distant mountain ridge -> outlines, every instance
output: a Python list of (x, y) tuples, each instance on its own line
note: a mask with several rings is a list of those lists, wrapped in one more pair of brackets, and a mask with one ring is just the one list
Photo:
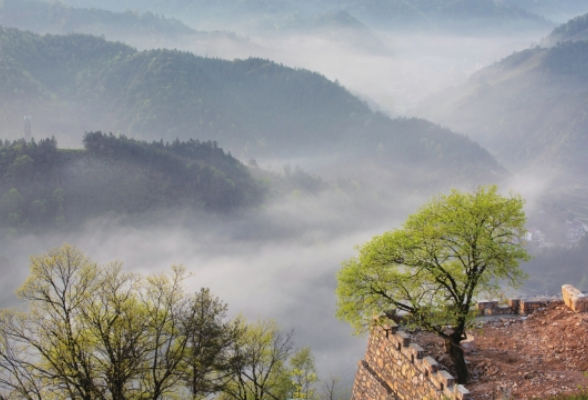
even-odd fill
[(455, 24), (465, 23), (465, 27), (472, 28), (487, 24), (500, 24), (524, 23), (533, 26), (548, 26), (549, 24), (544, 18), (514, 4), (505, 4), (491, 0), (358, 0), (323, 0), (319, 1), (303, 0), (276, 0), (272, 1), (254, 0), (198, 0), (194, 1), (178, 0), (163, 1), (159, 0), (68, 0), (68, 4), (84, 7), (103, 7), (121, 10), (136, 8), (174, 16), (193, 23), (209, 20), (236, 21), (255, 16), (264, 16), (283, 17), (297, 12), (306, 15), (317, 15), (342, 10), (346, 11), (364, 21), (391, 29), (413, 27), (429, 28), (442, 26), (446, 29), (456, 28)]
[(516, 53), (491, 66), (485, 68), (476, 73), (463, 85), (445, 90), (424, 101), (417, 113), (432, 120), (468, 134), (479, 140), (509, 166), (526, 167), (536, 166), (575, 173), (583, 173), (588, 167), (588, 160), (585, 155), (588, 148), (588, 41), (567, 41), (547, 49), (539, 47)]
[(202, 54), (213, 53), (217, 47), (234, 48), (237, 54), (244, 54), (257, 51), (260, 47), (251, 41), (232, 32), (224, 31), (205, 32), (193, 29), (177, 19), (155, 14), (149, 11), (141, 12), (128, 10), (117, 12), (96, 8), (76, 8), (59, 1), (25, 0), (1, 0), (0, 5), (0, 25), (41, 33), (57, 34), (81, 33), (104, 37), (109, 40), (121, 41), (139, 48), (180, 48), (189, 47)]
[(267, 21), (267, 29), (278, 34), (287, 35), (291, 34), (300, 35), (312, 35), (328, 39), (342, 44), (346, 46), (351, 46), (360, 51), (366, 51), (378, 54), (393, 54), (393, 50), (375, 36), (369, 27), (344, 10), (339, 10), (310, 16), (306, 16), (297, 12), (275, 22)]
[(241, 159), (256, 157), (311, 157), (329, 153), (332, 157), (376, 160), (389, 168), (404, 164), (431, 168), (449, 178), (482, 176), (492, 180), (505, 172), (483, 148), (466, 138), (422, 120), (393, 120), (382, 114), (372, 112), (366, 104), (338, 85), (313, 72), (289, 68), (267, 60), (255, 59), (229, 61), (199, 57), (189, 53), (167, 50), (138, 51), (121, 43), (112, 43), (89, 35), (42, 36), (3, 27), (0, 31), (0, 95), (2, 134), (11, 137), (22, 130), (22, 115), (33, 115), (33, 133), (42, 137), (54, 135), (66, 146), (76, 145), (81, 140), (81, 132), (99, 130), (123, 134), (133, 138), (169, 141), (195, 139), (215, 141)]

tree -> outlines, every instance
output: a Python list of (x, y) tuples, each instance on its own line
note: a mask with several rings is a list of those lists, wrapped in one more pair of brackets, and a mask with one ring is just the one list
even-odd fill
[(188, 314), (185, 318), (188, 341), (188, 351), (185, 358), (184, 369), (185, 381), (193, 400), (199, 399), (220, 391), (225, 387), (231, 373), (231, 365), (233, 360), (231, 351), (238, 340), (245, 333), (240, 319), (229, 322), (224, 321), (226, 315), (227, 307), (221, 300), (212, 295), (208, 289), (204, 288), (195, 297)]
[(234, 345), (232, 371), (230, 379), (223, 391), (221, 399), (246, 400), (283, 400), (291, 390), (291, 383), (287, 363), (292, 353), (293, 345), (293, 331), (282, 332), (274, 320), (262, 320), (244, 326), (244, 333)]
[(328, 379), (322, 381), (321, 389), (319, 397), (319, 400), (341, 400), (350, 398), (350, 392), (349, 388), (345, 387), (341, 387), (341, 381), (339, 377), (331, 375)]
[(519, 262), (531, 259), (524, 247), (525, 217), (523, 210), (524, 202), (519, 195), (501, 196), (495, 186), (477, 188), (472, 192), (453, 191), (448, 195), (435, 197), (417, 212), (409, 217), (401, 228), (377, 236), (359, 248), (359, 256), (345, 261), (337, 277), (338, 317), (351, 323), (357, 333), (365, 332), (371, 325), (375, 316), (397, 310), (409, 313), (404, 319), (405, 324), (435, 333), (444, 339), (447, 351), (456, 369), (459, 383), (467, 383), (468, 372), (460, 342), (466, 338), (466, 330), (475, 318), (474, 301), (481, 293), (498, 290), (503, 283), (517, 288), (525, 277), (519, 266)]
[(17, 293), (29, 306), (28, 311), (2, 310), (0, 317), (0, 398), (23, 398), (29, 400), (60, 399), (107, 400), (158, 400), (189, 392), (195, 397), (208, 395), (215, 384), (194, 381), (212, 379), (212, 369), (227, 370), (225, 356), (234, 340), (234, 330), (224, 320), (225, 305), (205, 289), (193, 295), (186, 294), (182, 285), (187, 275), (182, 267), (172, 267), (171, 273), (144, 277), (123, 271), (120, 263), (99, 266), (74, 247), (66, 245), (31, 259), (31, 274)]
[(296, 352), (291, 358), (289, 362), (290, 368), (290, 377), (293, 388), (292, 398), (297, 399), (308, 399), (306, 400), (316, 399), (314, 385), (318, 379), (316, 371), (314, 356), (311, 351), (310, 347), (305, 347)]

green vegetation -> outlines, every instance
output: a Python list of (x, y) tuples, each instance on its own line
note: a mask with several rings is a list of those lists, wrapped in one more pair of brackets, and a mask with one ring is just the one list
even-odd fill
[(383, 114), (372, 112), (367, 105), (338, 84), (310, 71), (293, 69), (262, 59), (228, 61), (198, 57), (189, 53), (167, 50), (137, 51), (127, 46), (87, 35), (41, 36), (12, 29), (0, 29), (0, 70), (4, 72), (0, 77), (0, 119), (5, 134), (22, 130), (22, 114), (33, 112), (34, 135), (54, 134), (57, 129), (62, 133), (56, 137), (64, 144), (89, 126), (105, 127), (110, 131), (137, 138), (169, 141), (195, 139), (216, 141), (242, 159), (261, 156), (312, 156), (329, 153), (339, 157), (368, 158), (388, 167), (406, 164), (445, 172), (444, 176), (491, 180), (505, 172), (485, 150), (465, 137), (420, 119), (392, 120)]
[(555, 44), (569, 40), (586, 39), (588, 38), (588, 14), (585, 14), (572, 19), (566, 23), (555, 28), (545, 40), (549, 44)]
[(455, 191), (448, 195), (436, 197), (407, 219), (402, 228), (384, 233), (358, 248), (359, 256), (346, 261), (337, 277), (338, 317), (350, 323), (358, 333), (367, 331), (373, 324), (374, 315), (394, 314), (396, 310), (408, 313), (402, 323), (436, 333), (445, 340), (447, 351), (456, 369), (459, 383), (468, 383), (468, 372), (460, 342), (466, 339), (466, 331), (474, 320), (476, 311), (473, 307), (479, 294), (498, 291), (504, 283), (518, 288), (525, 276), (519, 267), (519, 262), (531, 259), (524, 248), (525, 218), (522, 198), (513, 195), (506, 197), (498, 194), (495, 186), (481, 187), (470, 193)]
[(114, 400), (201, 399), (217, 393), (223, 399), (248, 400), (273, 400), (299, 394), (306, 383), (316, 381), (314, 358), (308, 348), (293, 353), (292, 332), (283, 332), (274, 321), (264, 321), (248, 324), (241, 318), (231, 321), (226, 319), (227, 305), (204, 288), (189, 295), (183, 286), (188, 275), (182, 267), (173, 266), (169, 273), (144, 276), (124, 271), (119, 261), (100, 267), (75, 247), (66, 245), (39, 256), (32, 257), (30, 276), (16, 293), (28, 306), (27, 310), (3, 309), (0, 313), (0, 367), (3, 372), (0, 381), (0, 396), (7, 399), (19, 398), (28, 400), (55, 399), (110, 399)]
[(183, 142), (177, 140), (171, 143), (156, 142), (150, 143), (95, 132), (86, 134), (84, 138), (84, 150), (59, 150), (54, 139), (26, 142), (22, 140), (2, 143), (0, 147), (0, 221), (2, 227), (9, 228), (14, 234), (18, 231), (62, 226), (106, 213), (130, 214), (151, 211), (160, 208), (187, 207), (222, 212), (258, 204), (262, 196), (262, 190), (249, 174), (245, 166), (218, 147), (215, 142), (201, 142), (194, 140)]

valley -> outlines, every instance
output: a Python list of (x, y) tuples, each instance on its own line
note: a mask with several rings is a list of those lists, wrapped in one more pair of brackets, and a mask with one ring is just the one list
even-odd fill
[[(120, 259), (128, 270), (148, 274), (181, 263), (192, 275), (186, 285), (191, 292), (205, 286), (229, 304), (230, 317), (273, 318), (286, 329), (295, 329), (297, 344), (312, 347), (320, 377), (336, 376), (348, 387), (366, 343), (335, 317), (334, 279), (342, 261), (354, 255), (354, 248), (378, 234), (397, 227), (432, 195), (492, 184), (523, 195), (529, 228), (540, 230), (548, 244), (531, 248), (536, 258), (522, 267), (531, 276), (521, 293), (543, 294), (557, 291), (563, 277), (586, 291), (585, 239), (573, 243), (566, 239), (566, 221), (588, 224), (588, 183), (584, 176), (586, 161), (588, 47), (584, 36), (587, 6), (583, 1), (432, 1), (426, 0), (218, 1), (0, 0), (0, 154), (0, 267), (5, 274), (0, 299), (4, 307), (20, 304), (12, 292), (27, 276), (28, 257), (71, 242), (100, 263)], [(25, 129), (23, 116), (30, 116), (31, 132)]]

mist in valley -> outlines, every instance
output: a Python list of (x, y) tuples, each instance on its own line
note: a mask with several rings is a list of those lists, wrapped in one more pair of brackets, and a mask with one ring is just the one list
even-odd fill
[(74, 244), (97, 262), (105, 264), (114, 260), (122, 261), (126, 270), (146, 274), (163, 272), (173, 265), (184, 265), (193, 276), (186, 285), (191, 290), (207, 287), (229, 305), (229, 316), (243, 315), (249, 320), (275, 318), (284, 330), (294, 329), (296, 347), (312, 346), (320, 376), (326, 379), (331, 374), (342, 378), (342, 386), (351, 386), (357, 362), (365, 350), (365, 338), (352, 336), (350, 326), (335, 319), (335, 276), (342, 261), (355, 255), (354, 246), (365, 242), (375, 235), (398, 226), (407, 214), (424, 201), (426, 197), (406, 193), (388, 198), (389, 204), (378, 206), (382, 214), (374, 214), (357, 206), (356, 200), (339, 191), (330, 189), (318, 194), (288, 193), (267, 202), (261, 210), (237, 212), (231, 215), (213, 215), (185, 210), (161, 210), (146, 215), (101, 217), (90, 220), (70, 231), (50, 231), (43, 234), (30, 234), (5, 241), (0, 254), (3, 276), (1, 300), (3, 306), (19, 306), (13, 292), (28, 275), (28, 256), (41, 254), (64, 243)]
[[(163, 207), (140, 213), (111, 213), (93, 217), (74, 225), (35, 232), (2, 230), (6, 238), (0, 247), (0, 266), (4, 276), (0, 298), (3, 306), (20, 306), (13, 293), (28, 275), (28, 256), (41, 254), (66, 242), (75, 245), (99, 264), (120, 259), (127, 270), (148, 273), (165, 271), (172, 265), (183, 264), (193, 276), (188, 283), (190, 290), (207, 287), (229, 305), (230, 316), (244, 315), (248, 320), (275, 318), (285, 330), (294, 328), (297, 347), (312, 346), (321, 378), (340, 375), (344, 386), (352, 386), (356, 365), (365, 350), (365, 338), (351, 336), (351, 327), (335, 318), (336, 274), (343, 261), (355, 255), (354, 247), (387, 230), (397, 228), (431, 196), (455, 188), (469, 190), (479, 184), (498, 183), (502, 194), (511, 190), (525, 198), (529, 225), (546, 233), (553, 246), (531, 249), (537, 259), (523, 266), (532, 278), (520, 293), (530, 295), (556, 292), (562, 283), (588, 282), (577, 246), (569, 250), (562, 227), (569, 215), (588, 221), (562, 192), (583, 193), (588, 185), (572, 190), (581, 176), (561, 174), (545, 163), (544, 169), (516, 168), (491, 148), (501, 165), (479, 177), (465, 167), (458, 173), (418, 165), (380, 162), (390, 156), (383, 142), (370, 143), (374, 156), (349, 157), (338, 151), (309, 154), (263, 151), (243, 150), (255, 147), (252, 139), (246, 146), (230, 144), (219, 140), (218, 145), (247, 165), (252, 176), (265, 185), (267, 193), (260, 205), (223, 212), (177, 207), (171, 209)], [(309, 29), (280, 27), (290, 14), (288, 10), (275, 19), (257, 15), (240, 22), (230, 23), (168, 13), (192, 31), (158, 37), (157, 31), (149, 37), (126, 31), (107, 30), (86, 32), (125, 42), (140, 50), (172, 48), (202, 56), (229, 60), (259, 57), (294, 68), (315, 71), (353, 93), (374, 110), (395, 118), (429, 116), (418, 107), (425, 100), (443, 104), (442, 98), (432, 96), (445, 89), (466, 84), (474, 73), (516, 52), (534, 47), (553, 30), (552, 22), (526, 29), (490, 30), (478, 33), (441, 30), (390, 29), (358, 19), (362, 26), (334, 25)], [(22, 115), (33, 115), (33, 138), (56, 136), (60, 148), (82, 148), (83, 133), (100, 130), (142, 139), (141, 134), (125, 132), (108, 113), (77, 105), (72, 108), (62, 107), (70, 99), (57, 99), (51, 109), (24, 97), (7, 104), (1, 110), (8, 122), (2, 129), (2, 140), (23, 138)], [(314, 180), (312, 189), (289, 182), (287, 175), (298, 168)], [(457, 123), (454, 130), (474, 140), (480, 137)], [(126, 9), (126, 2), (103, 2), (117, 12)], [(328, 7), (305, 10), (309, 16), (332, 12)], [(572, 281), (558, 282), (553, 271), (560, 266), (560, 276)], [(71, 6), (87, 6), (88, 2), (70, 1)], [(551, 21), (571, 13), (567, 7)], [(432, 120), (448, 126), (453, 119)], [(68, 33), (47, 29), (43, 33)], [(193, 139), (216, 140), (211, 136)]]

